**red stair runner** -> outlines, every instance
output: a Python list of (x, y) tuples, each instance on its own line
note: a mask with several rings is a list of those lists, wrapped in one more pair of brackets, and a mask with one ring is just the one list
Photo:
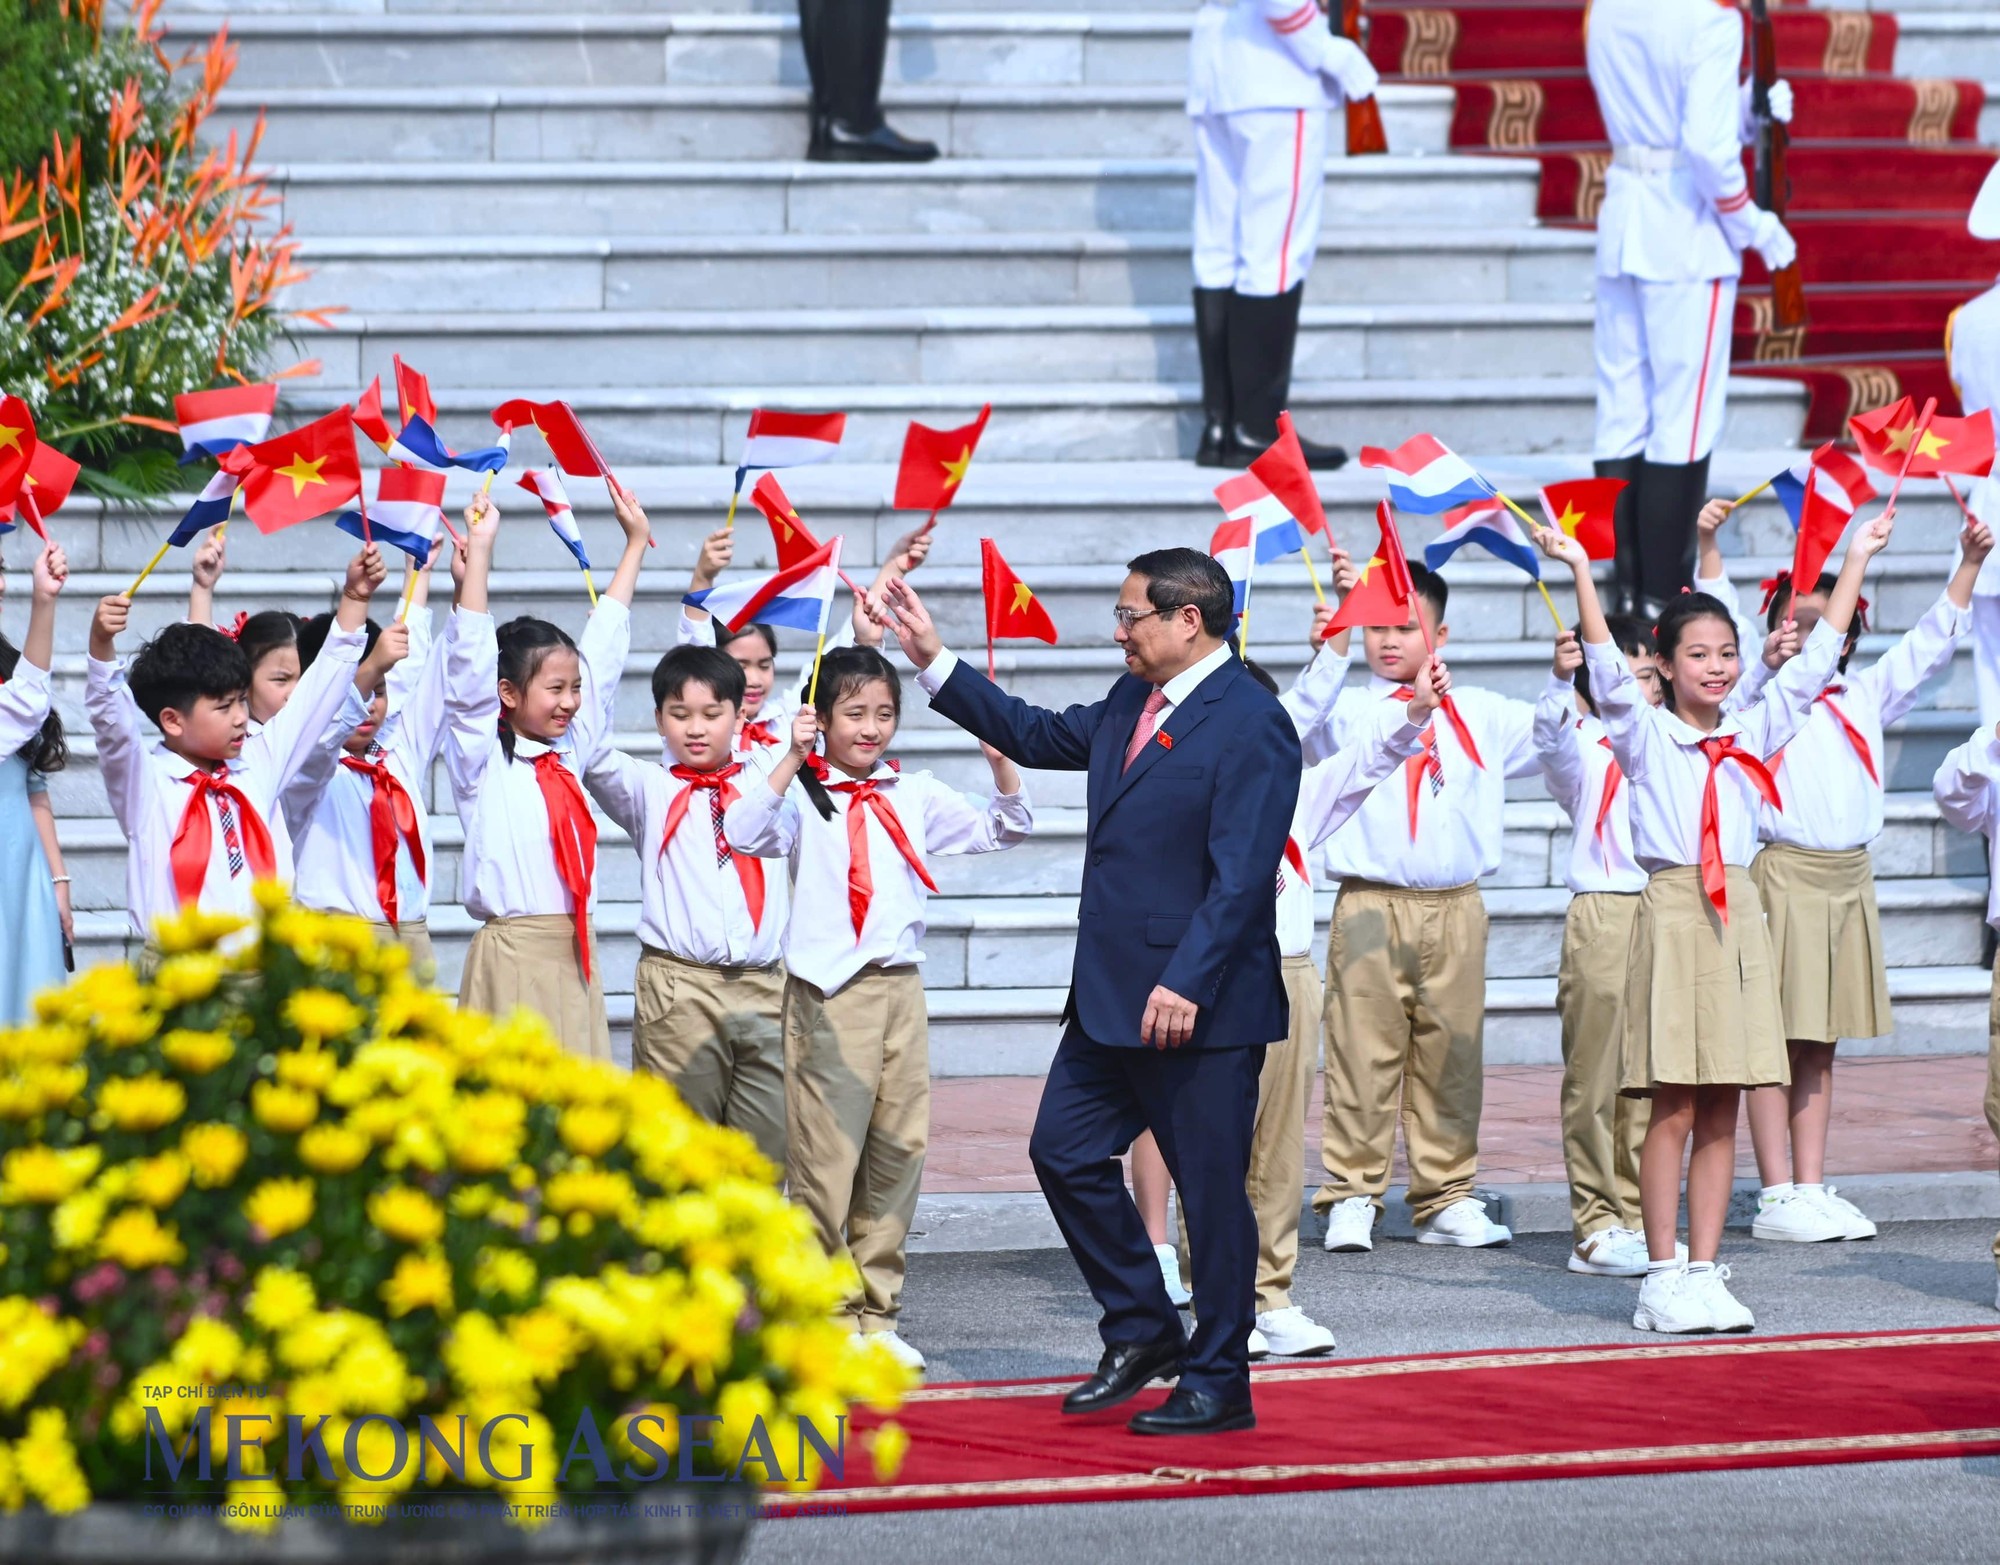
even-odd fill
[[(1942, 410), (1957, 411), (1944, 362), (1944, 329), (1952, 311), (2000, 274), (2000, 244), (1971, 239), (1964, 217), (1995, 155), (1976, 142), (1984, 89), (1970, 81), (1902, 79), (1893, 75), (1897, 22), (1892, 14), (1815, 8), (1774, 0), (1774, 30), (1782, 72), (1794, 89), (1788, 223), (1796, 236), (1812, 320), (1803, 333), (1773, 333), (1767, 275), (1755, 255), (1747, 256), (1733, 335), (1736, 371), (1802, 380), (1812, 391), (1805, 438), (1809, 443), (1842, 435), (1847, 417), (1910, 394), (1939, 396)], [(1593, 225), (1610, 151), (1585, 70), (1584, 0), (1525, 4), (1472, 0), (1444, 7), (1370, 0), (1368, 50), (1378, 69), (1392, 79), (1448, 82), (1458, 93), (1451, 134), (1453, 149), (1538, 157), (1543, 171), (1538, 213), (1551, 225)]]

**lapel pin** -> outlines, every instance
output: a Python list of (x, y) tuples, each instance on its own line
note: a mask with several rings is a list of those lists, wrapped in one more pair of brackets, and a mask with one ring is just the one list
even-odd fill
[(1163, 731), (1156, 735), (1156, 741), (1162, 748), (1170, 751), (1173, 746), (1172, 736)]

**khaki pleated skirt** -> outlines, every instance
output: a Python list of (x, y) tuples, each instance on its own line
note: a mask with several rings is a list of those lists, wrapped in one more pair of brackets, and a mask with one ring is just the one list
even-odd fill
[(1773, 843), (1760, 852), (1750, 870), (1764, 900), (1786, 1037), (1823, 1043), (1885, 1035), (1893, 1030), (1881, 930), (1870, 857), (1866, 848), (1832, 853)]
[(410, 974), (426, 984), (434, 980), (436, 969), (435, 956), (427, 920), (409, 920), (392, 924), (376, 924), (376, 929), (383, 939), (399, 944), (410, 954)]
[(591, 935), (592, 979), (585, 984), (576, 948), (574, 922), (568, 915), (535, 915), (490, 920), (473, 935), (465, 961), (459, 993), (460, 1008), (503, 1018), (519, 1007), (541, 1015), (565, 1049), (582, 1057), (609, 1062), (612, 1057), (595, 933)]
[(1756, 883), (1747, 869), (1733, 864), (1727, 870), (1728, 923), (1721, 921), (1702, 890), (1698, 867), (1683, 866), (1654, 872), (1640, 898), (1627, 979), (1621, 1091), (1644, 1095), (1656, 1084), (1757, 1086), (1789, 1083), (1789, 1066), (1769, 939)]

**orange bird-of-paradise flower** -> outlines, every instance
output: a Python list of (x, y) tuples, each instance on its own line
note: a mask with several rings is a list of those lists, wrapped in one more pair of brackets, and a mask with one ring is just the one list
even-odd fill
[(161, 291), (160, 286), (155, 285), (130, 305), (100, 333), (100, 338), (108, 337), (164, 315), (172, 309), (171, 305), (156, 309), (152, 308)]
[(323, 372), (323, 362), (316, 358), (299, 362), (275, 372), (267, 377), (274, 381), (295, 378), (316, 376)]
[(140, 124), (142, 110), (138, 78), (127, 78), (119, 95), (113, 102), (109, 118), (109, 139), (114, 152), (128, 140)]
[(56, 268), (55, 278), (42, 302), (30, 317), (26, 324), (30, 329), (60, 308), (70, 287), (83, 265), (83, 257), (72, 257), (59, 263)]
[(179, 427), (175, 422), (138, 414), (126, 414), (121, 417), (120, 422), (175, 436), (179, 435)]

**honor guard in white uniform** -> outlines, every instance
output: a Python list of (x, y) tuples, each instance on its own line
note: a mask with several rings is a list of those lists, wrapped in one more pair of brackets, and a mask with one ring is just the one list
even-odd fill
[[(1745, 40), (1741, 15), (1731, 0), (1595, 0), (1588, 17), (1587, 68), (1613, 148), (1597, 230), (1595, 352), (1597, 376), (1595, 471), (1631, 485), (1621, 497), (1616, 571), (1620, 609), (1653, 615), (1692, 579), (1695, 521), (1706, 494), (1708, 458), (1723, 423), (1741, 251), (1755, 248), (1774, 272), (1794, 260), (1796, 246), (1777, 215), (1754, 205), (1742, 164), (1744, 103), (1737, 74)], [(1790, 93), (1773, 88), (1774, 116), (1788, 119)]]
[[(1276, 438), (1276, 415), (1286, 407), (1306, 276), (1317, 248), (1330, 109), (1374, 94), (1378, 76), (1358, 46), (1333, 32), (1317, 0), (1205, 0), (1193, 23), (1187, 112), (1192, 117), (1196, 159), (1193, 255), (1195, 316), (1203, 383), (1203, 431), (1196, 459), (1203, 466), (1245, 467)], [(1347, 459), (1344, 450), (1301, 440), (1310, 467), (1337, 468)]]
[[(1988, 408), (2000, 419), (2000, 283), (1955, 310), (1947, 323), (1946, 346), (1949, 374), (1967, 416)], [(1988, 728), (2000, 720), (2000, 550), (1982, 568), (1974, 587), (1973, 634), (1980, 724)], [(1974, 238), (2000, 239), (2000, 164), (1986, 178), (1972, 208), (1968, 227)], [(1976, 481), (1968, 500), (1971, 510), (1991, 527), (2000, 525), (2000, 480), (1990, 477)]]

